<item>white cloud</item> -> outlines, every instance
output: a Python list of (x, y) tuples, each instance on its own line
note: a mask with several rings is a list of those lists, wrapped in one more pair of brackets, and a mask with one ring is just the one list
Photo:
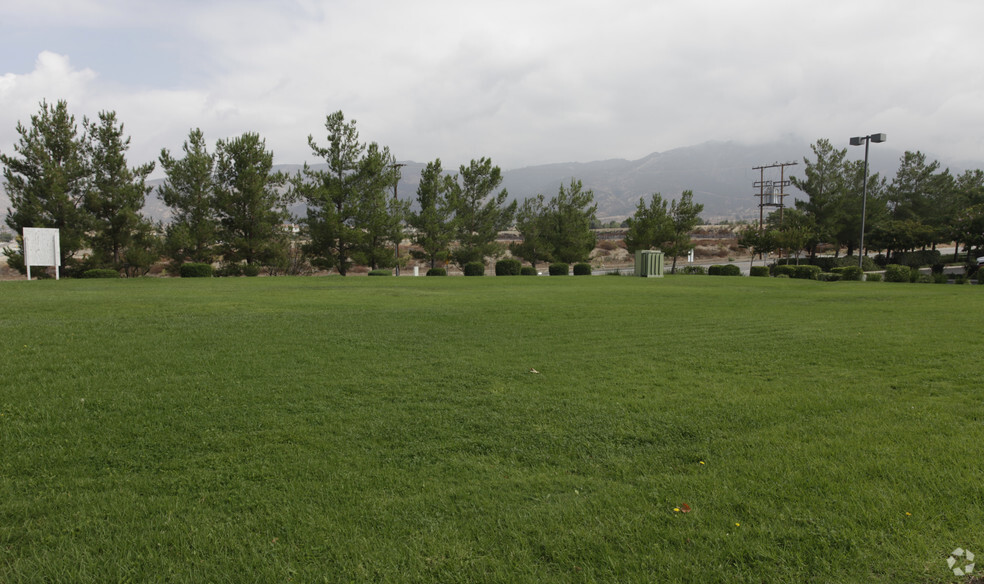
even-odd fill
[[(33, 72), (0, 72), (0, 150), (14, 141), (13, 127), (36, 111), (38, 101), (65, 98), (78, 117), (114, 108), (132, 136), (133, 163), (154, 159), (162, 146), (177, 150), (191, 127), (202, 127), (210, 141), (252, 130), (264, 135), (278, 162), (310, 161), (306, 135), (322, 138), (324, 115), (339, 109), (358, 120), (363, 139), (387, 144), (398, 158), (426, 161), (440, 156), (449, 168), (482, 155), (504, 166), (617, 157), (639, 158), (653, 151), (715, 140), (764, 141), (795, 134), (809, 140), (885, 131), (896, 147), (984, 161), (984, 113), (979, 106), (984, 80), (975, 73), (984, 42), (975, 29), (984, 18), (984, 4), (945, 0), (929, 5), (917, 0), (886, 0), (817, 2), (764, 0), (737, 3), (720, 0), (619, 0), (611, 2), (485, 2), (430, 0), (415, 2), (332, 0), (271, 3), (258, 0), (161, 3), (85, 0), (56, 11), (53, 0), (49, 7), (0, 7), (3, 26), (43, 26), (45, 12), (59, 12), (50, 26), (95, 28), (108, 38), (140, 26), (166, 38), (174, 54), (158, 53), (153, 65), (194, 72), (167, 86), (125, 81), (132, 58), (115, 65), (111, 55), (100, 61), (103, 70), (39, 46)], [(133, 40), (109, 49), (138, 55), (147, 48)]]

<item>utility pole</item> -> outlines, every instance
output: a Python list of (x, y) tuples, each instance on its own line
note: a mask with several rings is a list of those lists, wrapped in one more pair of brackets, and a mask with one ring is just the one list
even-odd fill
[[(799, 164), (796, 162), (789, 162), (779, 163), (777, 162), (770, 165), (765, 165), (752, 168), (755, 170), (760, 170), (760, 180), (755, 182), (753, 186), (758, 188), (760, 192), (755, 195), (759, 198), (760, 219), (758, 228), (761, 232), (764, 228), (764, 207), (778, 207), (780, 214), (780, 225), (782, 225), (784, 205), (784, 197), (788, 195), (784, 191), (785, 187), (790, 186), (791, 182), (785, 178), (785, 167)], [(766, 180), (764, 177), (764, 169), (780, 168), (780, 180), (776, 181), (772, 180)]]

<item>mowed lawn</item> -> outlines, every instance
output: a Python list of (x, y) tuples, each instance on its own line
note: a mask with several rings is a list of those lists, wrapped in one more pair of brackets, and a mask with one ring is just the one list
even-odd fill
[(625, 277), (160, 279), (0, 282), (0, 582), (954, 582), (946, 557), (957, 547), (984, 554), (984, 286), (799, 281), (756, 278), (676, 276), (657, 280)]

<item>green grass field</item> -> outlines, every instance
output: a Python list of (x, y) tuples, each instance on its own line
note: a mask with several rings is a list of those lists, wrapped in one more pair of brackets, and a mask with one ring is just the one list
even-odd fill
[(984, 287), (677, 276), (658, 280), (631, 278), (286, 278), (7, 282), (0, 284), (0, 582), (955, 582), (945, 558), (958, 546), (984, 555)]

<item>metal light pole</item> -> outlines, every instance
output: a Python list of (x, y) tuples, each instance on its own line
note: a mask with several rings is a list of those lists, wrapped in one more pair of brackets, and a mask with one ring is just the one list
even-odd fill
[(866, 203), (866, 198), (868, 171), (868, 154), (870, 142), (881, 143), (886, 141), (886, 133), (878, 133), (860, 137), (854, 137), (850, 138), (850, 145), (854, 146), (858, 146), (864, 143), (865, 147), (863, 186), (863, 197), (860, 238), (860, 243), (858, 251), (859, 257), (859, 269), (863, 270), (864, 235), (865, 229)]

